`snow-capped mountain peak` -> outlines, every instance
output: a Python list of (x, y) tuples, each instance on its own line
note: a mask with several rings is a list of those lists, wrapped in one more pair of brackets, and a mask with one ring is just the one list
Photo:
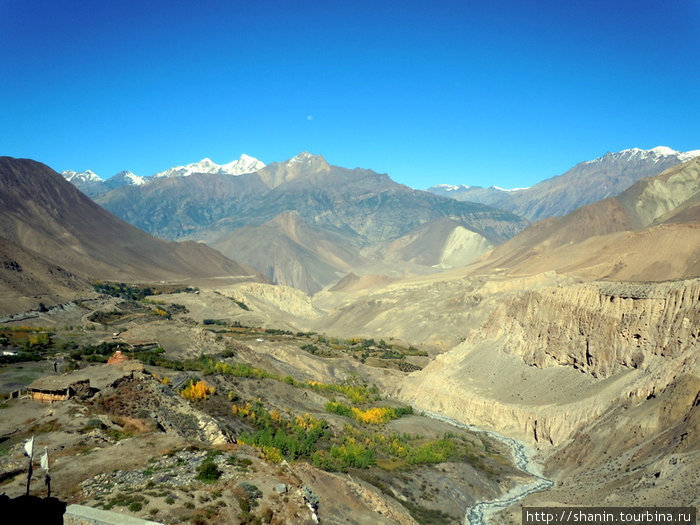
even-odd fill
[(679, 154), (680, 152), (674, 150), (668, 147), (664, 146), (658, 146), (656, 147), (649, 150), (648, 149), (649, 153), (654, 153), (658, 155), (670, 155)]
[(266, 166), (259, 160), (247, 155), (242, 155), (239, 159), (223, 165), (219, 165), (215, 163), (209, 158), (205, 158), (198, 162), (182, 166), (177, 166), (155, 174), (152, 178), (189, 176), (196, 173), (239, 175), (256, 171)]
[(248, 155), (242, 154), (239, 159), (227, 164), (222, 165), (221, 168), (223, 173), (233, 175), (237, 175), (254, 172), (265, 167), (264, 163), (257, 159)]
[(660, 161), (674, 156), (680, 162), (684, 162), (700, 155), (700, 150), (696, 150), (685, 152), (678, 151), (666, 146), (658, 146), (647, 150), (636, 148), (630, 148), (614, 153), (609, 152), (604, 155), (585, 163), (593, 163), (615, 158), (629, 160), (634, 159), (644, 161)]
[(317, 160), (317, 159), (325, 161), (322, 156), (312, 154), (307, 151), (303, 151), (287, 161), (285, 164), (290, 165), (301, 164), (306, 163), (310, 161)]
[(304, 151), (280, 164), (295, 173), (300, 170), (305, 171), (326, 171), (330, 169), (330, 166), (323, 156), (310, 153), (308, 151)]
[(109, 179), (111, 181), (117, 182), (121, 185), (142, 185), (146, 183), (146, 178), (135, 174), (129, 170), (125, 170), (118, 173)]
[(87, 170), (82, 172), (78, 172), (71, 170), (66, 170), (61, 173), (64, 178), (73, 184), (78, 183), (103, 182), (103, 179), (96, 174), (90, 170)]
[(440, 184), (438, 184), (432, 187), (432, 188), (444, 190), (444, 191), (449, 192), (462, 190), (466, 190), (470, 188), (470, 186), (462, 184), (462, 185)]
[(529, 189), (529, 187), (509, 188), (504, 188), (497, 186), (493, 185), (489, 188), (492, 189), (503, 192), (516, 192), (524, 190)]

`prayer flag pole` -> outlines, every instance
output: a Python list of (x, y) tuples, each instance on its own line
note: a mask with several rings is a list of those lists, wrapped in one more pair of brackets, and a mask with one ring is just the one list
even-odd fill
[(33, 467), (32, 465), (33, 461), (34, 441), (34, 435), (32, 438), (26, 442), (24, 448), (25, 448), (25, 452), (29, 457), (29, 465), (27, 483), (26, 491), (26, 495), (29, 496), (30, 488), (30, 484), (33, 471)]

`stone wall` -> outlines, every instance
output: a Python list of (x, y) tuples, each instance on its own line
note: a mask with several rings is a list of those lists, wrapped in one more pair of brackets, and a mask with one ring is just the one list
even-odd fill
[(64, 515), (63, 525), (163, 525), (156, 522), (142, 519), (124, 514), (74, 504), (68, 506)]

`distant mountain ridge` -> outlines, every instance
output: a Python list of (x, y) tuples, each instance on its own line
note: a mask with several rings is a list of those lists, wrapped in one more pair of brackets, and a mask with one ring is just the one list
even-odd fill
[(647, 150), (632, 148), (613, 153), (608, 153), (593, 160), (581, 162), (563, 174), (545, 180), (529, 188), (506, 190), (494, 186), (487, 188), (462, 185), (436, 185), (426, 191), (464, 201), (478, 202), (511, 211), (534, 222), (545, 218), (564, 215), (583, 205), (589, 204), (620, 193), (639, 180), (656, 175), (668, 168), (696, 157), (700, 155), (700, 150), (680, 152), (664, 146), (660, 146)]
[(659, 175), (642, 179), (618, 195), (578, 208), (565, 216), (546, 219), (532, 225), (516, 236), (495, 248), (477, 266), (483, 269), (496, 269), (520, 275), (534, 274), (553, 270), (559, 273), (570, 273), (592, 279), (647, 281), (700, 277), (700, 156), (667, 169)]
[(259, 160), (245, 154), (242, 154), (240, 158), (227, 164), (221, 165), (216, 164), (208, 158), (202, 160), (185, 166), (177, 166), (152, 175), (152, 178), (187, 176), (197, 173), (202, 173), (232, 175), (239, 175), (256, 171), (265, 167), (265, 164)]
[[(95, 201), (128, 222), (162, 238), (203, 240), (234, 259), (251, 265), (275, 282), (295, 286), (312, 293), (339, 280), (358, 265), (371, 267), (372, 273), (415, 271), (435, 271), (432, 266), (457, 261), (473, 260), (486, 249), (512, 236), (526, 226), (528, 222), (511, 213), (474, 203), (463, 203), (397, 184), (387, 175), (360, 168), (349, 169), (331, 165), (322, 156), (303, 152), (286, 161), (271, 163), (258, 171), (233, 177), (213, 173), (158, 179), (141, 186), (124, 186), (98, 196)], [(477, 238), (468, 242), (451, 242), (451, 256), (443, 257), (441, 252), (457, 226), (466, 229)], [(382, 247), (405, 236), (405, 249), (391, 249), (391, 266), (385, 258), (390, 254)], [(412, 252), (422, 246), (435, 247), (435, 253), (420, 257)], [(440, 219), (450, 219), (443, 228), (425, 229), (426, 225)], [(430, 242), (414, 242), (419, 235), (433, 236)]]
[(73, 184), (84, 193), (93, 198), (121, 186), (140, 185), (147, 184), (162, 178), (183, 177), (198, 173), (218, 174), (235, 176), (256, 171), (266, 166), (263, 162), (243, 153), (240, 158), (229, 163), (221, 165), (215, 163), (208, 158), (183, 166), (176, 166), (149, 176), (141, 176), (127, 170), (121, 172), (107, 179), (103, 179), (89, 169), (80, 173), (69, 169), (61, 173), (64, 178)]
[(491, 205), (447, 198), (399, 185), (386, 175), (358, 168), (352, 170), (329, 164), (322, 156), (303, 152), (284, 162), (274, 162), (254, 172), (231, 177), (207, 159), (186, 167), (175, 167), (160, 177), (150, 177), (148, 184), (123, 186), (95, 196), (96, 201), (131, 224), (167, 240), (189, 239), (207, 242), (231, 258), (252, 266), (272, 281), (314, 293), (352, 272), (361, 275), (370, 273), (399, 277), (469, 264), (486, 251), (514, 236), (528, 224), (519, 214), (536, 218), (563, 215), (584, 205), (624, 191), (635, 182), (698, 155), (700, 151), (681, 153), (662, 146), (648, 150), (633, 148), (580, 163), (562, 175), (544, 181), (530, 188), (514, 189), (441, 186), (441, 192), (475, 196)]

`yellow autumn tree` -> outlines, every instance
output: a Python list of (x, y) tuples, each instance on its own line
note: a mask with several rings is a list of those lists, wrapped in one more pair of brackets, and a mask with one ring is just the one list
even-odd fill
[(202, 380), (195, 383), (192, 382), (180, 392), (181, 396), (190, 401), (195, 401), (203, 399), (206, 399), (215, 392), (215, 387)]
[(363, 423), (370, 424), (383, 424), (396, 417), (396, 412), (391, 407), (376, 407), (363, 410), (353, 407), (352, 410), (352, 414), (354, 418)]

